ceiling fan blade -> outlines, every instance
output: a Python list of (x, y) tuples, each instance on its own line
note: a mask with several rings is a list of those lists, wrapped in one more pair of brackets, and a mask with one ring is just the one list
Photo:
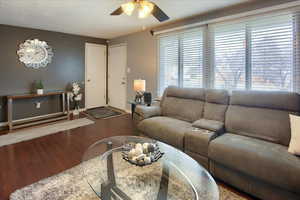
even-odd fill
[(112, 12), (110, 15), (121, 15), (123, 12), (123, 10), (120, 6), (119, 8)]
[(154, 8), (152, 12), (152, 14), (158, 21), (162, 22), (167, 20), (170, 19), (157, 5), (152, 2), (154, 4)]

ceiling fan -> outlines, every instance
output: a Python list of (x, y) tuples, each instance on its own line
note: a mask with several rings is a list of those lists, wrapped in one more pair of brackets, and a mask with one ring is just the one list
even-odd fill
[(120, 15), (123, 13), (124, 13), (130, 16), (132, 15), (135, 9), (138, 9), (138, 17), (141, 18), (145, 18), (149, 16), (151, 13), (158, 21), (162, 22), (168, 20), (169, 18), (156, 4), (150, 1), (146, 0), (132, 0), (132, 1), (122, 4), (120, 7), (110, 14), (111, 15)]

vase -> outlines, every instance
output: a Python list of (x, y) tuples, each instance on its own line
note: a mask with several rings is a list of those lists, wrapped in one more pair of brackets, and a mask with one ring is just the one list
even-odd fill
[(80, 111), (79, 112), (80, 107), (79, 106), (79, 102), (77, 101), (75, 101), (75, 109), (74, 107), (73, 115), (79, 115)]
[(44, 92), (44, 90), (42, 89), (37, 89), (37, 93), (38, 95), (42, 95)]

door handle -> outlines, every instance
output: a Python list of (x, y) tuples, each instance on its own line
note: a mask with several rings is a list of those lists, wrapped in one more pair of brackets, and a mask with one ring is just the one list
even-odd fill
[(125, 82), (121, 82), (122, 85), (125, 85), (127, 83)]
[(88, 79), (87, 82), (90, 82), (92, 80)]

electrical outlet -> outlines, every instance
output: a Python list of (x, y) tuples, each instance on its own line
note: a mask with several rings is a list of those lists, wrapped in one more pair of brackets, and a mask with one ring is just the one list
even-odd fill
[(41, 103), (40, 102), (36, 102), (36, 108), (39, 109), (40, 109), (41, 105)]

